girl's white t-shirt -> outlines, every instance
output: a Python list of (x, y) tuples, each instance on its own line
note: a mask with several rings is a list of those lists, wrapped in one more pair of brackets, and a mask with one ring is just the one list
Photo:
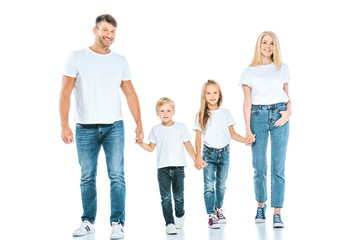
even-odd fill
[(185, 125), (179, 122), (175, 122), (173, 126), (163, 126), (161, 123), (153, 127), (149, 135), (148, 140), (156, 145), (157, 151), (157, 168), (159, 168), (174, 166), (186, 166), (186, 160), (184, 148), (184, 142), (190, 141), (191, 137)]
[(76, 102), (74, 110), (74, 118), (75, 122), (85, 124), (110, 124), (123, 119), (120, 95), (120, 86), (123, 81), (131, 80), (130, 70), (126, 58), (112, 51), (107, 54), (99, 54), (94, 52), (88, 48), (83, 49), (74, 51), (69, 56), (65, 64), (64, 75), (76, 78), (74, 88), (74, 95)]
[(276, 69), (276, 65), (273, 63), (266, 65), (260, 65), (246, 68), (243, 72), (240, 81), (239, 86), (246, 85), (251, 88), (252, 100), (252, 104), (259, 105), (267, 105), (274, 104), (282, 102), (287, 102), (289, 99), (285, 92), (283, 89), (283, 84), (290, 81), (290, 76), (288, 66), (284, 63), (282, 63), (279, 70)]
[(203, 143), (207, 146), (213, 148), (222, 148), (229, 144), (231, 140), (231, 134), (230, 136), (229, 126), (236, 124), (229, 110), (222, 108), (220, 108), (217, 110), (210, 111), (211, 113), (210, 117), (207, 123), (206, 130), (207, 131), (203, 132), (198, 122), (198, 115), (197, 115), (193, 128), (194, 131), (198, 130), (202, 131)]

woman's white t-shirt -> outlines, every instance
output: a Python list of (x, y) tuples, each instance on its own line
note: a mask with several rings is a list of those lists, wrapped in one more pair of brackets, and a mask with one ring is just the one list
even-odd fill
[(223, 108), (219, 108), (218, 110), (209, 111), (211, 112), (210, 118), (207, 123), (205, 132), (202, 130), (198, 122), (198, 115), (196, 118), (193, 128), (194, 131), (198, 130), (202, 131), (203, 143), (207, 146), (213, 148), (222, 148), (229, 144), (231, 140), (231, 134), (230, 136), (229, 126), (236, 124), (229, 110)]
[(179, 122), (175, 122), (173, 126), (163, 126), (161, 123), (153, 127), (148, 138), (148, 141), (156, 144), (157, 152), (157, 168), (160, 168), (174, 166), (186, 166), (186, 160), (184, 148), (184, 143), (191, 140), (191, 137), (185, 125)]
[(283, 88), (284, 83), (290, 81), (290, 76), (288, 66), (284, 63), (282, 63), (279, 70), (276, 69), (276, 65), (274, 63), (266, 65), (260, 65), (246, 68), (243, 72), (240, 81), (239, 86), (246, 85), (251, 88), (252, 98), (252, 104), (259, 105), (267, 105), (274, 104), (282, 102), (287, 102), (289, 99)]

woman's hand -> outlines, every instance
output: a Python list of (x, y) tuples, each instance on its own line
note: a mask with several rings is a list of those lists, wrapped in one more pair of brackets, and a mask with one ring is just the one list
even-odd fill
[(281, 114), (281, 118), (276, 121), (274, 125), (276, 127), (280, 127), (287, 123), (291, 114), (291, 110), (288, 110), (284, 111), (280, 111), (279, 113)]
[(252, 133), (251, 130), (247, 130), (246, 133), (245, 141), (245, 145), (249, 146), (256, 141), (255, 134)]

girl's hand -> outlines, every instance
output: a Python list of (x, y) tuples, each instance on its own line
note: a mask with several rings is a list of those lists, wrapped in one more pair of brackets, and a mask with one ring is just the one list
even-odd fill
[(207, 164), (201, 157), (197, 157), (195, 161), (195, 168), (199, 170), (203, 169)]
[(285, 111), (280, 111), (279, 113), (282, 115), (281, 118), (276, 121), (274, 125), (276, 127), (280, 127), (287, 123), (291, 114), (291, 111), (287, 110)]

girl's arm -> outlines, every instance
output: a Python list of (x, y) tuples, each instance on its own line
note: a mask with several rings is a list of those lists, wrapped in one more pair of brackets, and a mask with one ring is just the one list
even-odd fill
[(147, 144), (143, 142), (140, 143), (139, 141), (138, 144), (139, 145), (144, 149), (150, 152), (152, 152), (155, 148), (156, 146), (157, 145), (151, 142), (148, 144)]
[(184, 142), (185, 149), (186, 149), (189, 155), (190, 155), (194, 162), (196, 161), (196, 156), (194, 148), (190, 141), (186, 141), (188, 142)]
[(243, 85), (244, 98), (243, 109), (243, 113), (246, 126), (246, 145), (251, 145), (252, 142), (255, 142), (255, 138), (253, 134), (252, 133), (250, 126), (251, 108), (252, 104), (251, 99), (251, 89), (249, 86), (245, 85)]
[(231, 137), (233, 140), (243, 143), (245, 143), (245, 138), (235, 132), (233, 125), (229, 126), (229, 129)]
[(275, 122), (274, 126), (278, 127), (282, 126), (287, 123), (292, 112), (291, 109), (291, 103), (289, 93), (289, 83), (287, 82), (286, 84), (285, 82), (283, 88), (289, 99), (289, 100), (286, 104), (287, 110), (285, 111), (280, 111), (281, 116), (282, 115), (280, 119)]
[(199, 171), (207, 165), (205, 161), (202, 159), (201, 154), (202, 135), (202, 134), (200, 130), (196, 130), (195, 145), (196, 155), (195, 166)]

